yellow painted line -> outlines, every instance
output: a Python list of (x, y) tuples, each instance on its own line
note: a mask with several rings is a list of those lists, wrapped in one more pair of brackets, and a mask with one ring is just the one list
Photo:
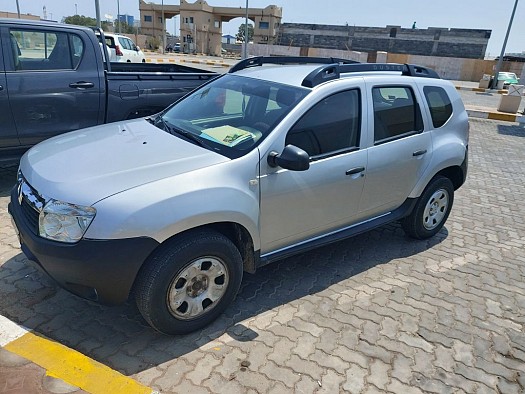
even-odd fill
[(28, 332), (21, 337), (12, 341), (4, 346), (6, 350), (19, 355), (46, 369), (48, 375), (62, 380), (85, 391), (95, 394), (104, 394), (108, 393), (117, 394), (151, 394), (153, 390), (122, 374), (86, 356), (79, 352), (49, 339)]
[(507, 121), (512, 122), (516, 122), (517, 116), (515, 115), (490, 112), (488, 115), (488, 119), (495, 120)]
[(472, 88), (473, 91), (480, 92), (484, 92), (487, 90), (484, 88)]
[(152, 61), (152, 59), (148, 58), (147, 57), (146, 62), (151, 63)]

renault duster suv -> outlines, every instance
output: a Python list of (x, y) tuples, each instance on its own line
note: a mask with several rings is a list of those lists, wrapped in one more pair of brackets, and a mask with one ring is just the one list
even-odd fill
[(240, 62), (227, 73), (206, 84), (155, 116), (80, 130), (45, 141), (29, 151), (21, 160), (17, 186), (12, 191), (9, 209), (18, 230), (23, 252), (38, 264), (63, 287), (82, 297), (108, 304), (122, 303), (133, 293), (141, 314), (154, 329), (169, 334), (184, 333), (199, 329), (217, 318), (234, 299), (245, 271), (250, 272), (267, 263), (398, 220), (408, 235), (421, 240), (439, 233), (451, 210), (455, 191), (466, 181), (469, 124), (464, 107), (452, 84), (439, 78), (433, 70), (411, 65), (381, 64), (347, 64), (337, 59), (303, 58), (252, 58)]

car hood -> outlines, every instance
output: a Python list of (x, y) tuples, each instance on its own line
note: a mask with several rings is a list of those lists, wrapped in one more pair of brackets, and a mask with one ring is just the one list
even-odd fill
[(20, 169), (27, 182), (43, 196), (81, 205), (92, 205), (103, 198), (140, 185), (231, 160), (223, 156), (193, 144), (159, 129), (143, 119), (119, 122), (71, 132), (45, 141), (35, 146), (24, 155), (20, 164)]

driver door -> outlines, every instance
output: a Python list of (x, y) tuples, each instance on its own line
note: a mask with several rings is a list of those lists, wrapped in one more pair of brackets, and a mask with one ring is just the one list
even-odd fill
[(299, 172), (280, 168), (276, 170), (266, 165), (266, 156), (261, 162), (260, 186), (261, 190), (260, 226), (261, 242), (261, 255), (267, 254), (349, 225), (357, 214), (364, 183), (364, 174), (367, 163), (367, 149), (360, 149), (361, 131), (361, 91), (356, 88), (331, 95), (323, 99), (306, 112), (301, 118), (287, 133), (285, 145), (294, 145), (306, 151), (310, 157), (310, 169)]

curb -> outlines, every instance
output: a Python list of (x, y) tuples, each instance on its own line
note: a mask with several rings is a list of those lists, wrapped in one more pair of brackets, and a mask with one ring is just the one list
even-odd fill
[(508, 90), (504, 89), (498, 90), (472, 87), (455, 86), (456, 90), (469, 91), (479, 92), (486, 93), (504, 94), (508, 94)]
[(510, 122), (515, 122), (525, 124), (525, 115), (513, 114), (507, 114), (499, 112), (490, 111), (486, 111), (471, 109), (466, 109), (467, 113), (470, 118), (476, 118), (494, 120)]
[(89, 393), (98, 394), (115, 393), (152, 394), (156, 391), (109, 367), (55, 341), (38, 334), (34, 333), (23, 327), (0, 315), (0, 347), (8, 351), (24, 358), (45, 369), (47, 375), (79, 388)]

